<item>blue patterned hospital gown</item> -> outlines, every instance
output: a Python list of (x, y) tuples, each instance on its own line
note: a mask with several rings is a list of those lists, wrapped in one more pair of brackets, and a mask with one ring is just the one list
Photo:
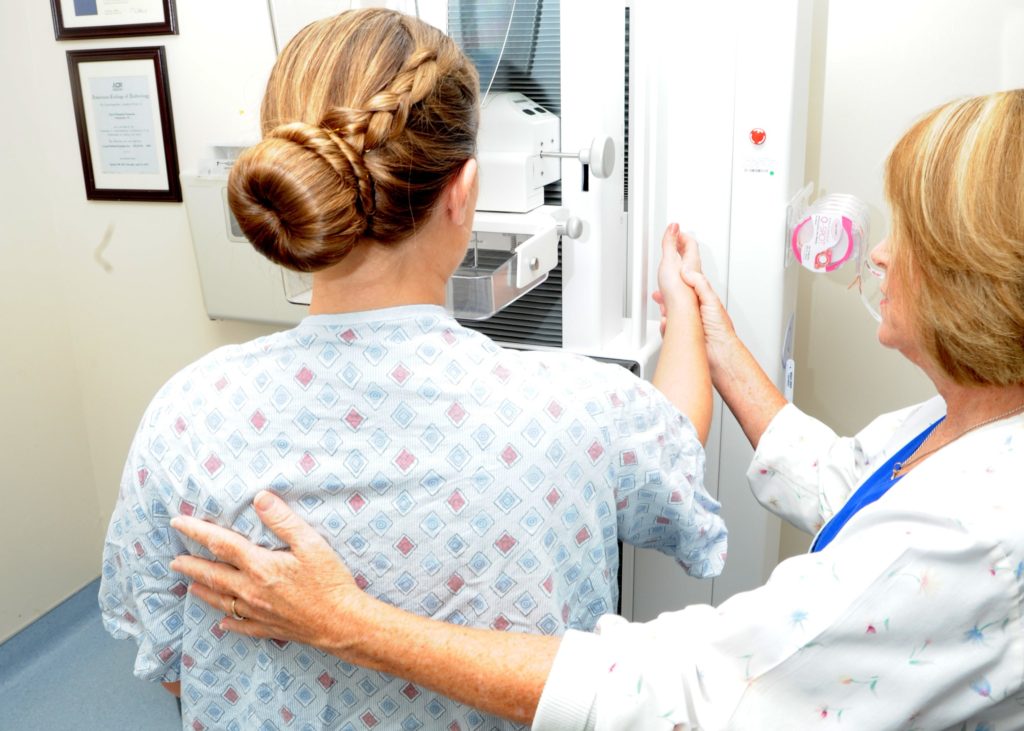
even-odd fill
[(484, 336), (462, 327), (437, 306), (412, 306), (360, 313), (310, 316), (292, 330), (216, 350), (172, 377), (148, 407), (131, 448), (105, 544), (100, 602), (108, 632), (139, 643), (134, 673), (145, 680), (180, 681), (186, 729), (441, 729), (472, 731), (515, 727), (397, 678), (359, 668), (303, 645), (226, 634), (217, 626), (222, 614), (188, 594), (185, 579), (167, 568), (175, 554), (201, 551), (168, 527), (170, 516), (189, 513), (234, 528), (265, 547), (282, 545), (256, 518), (250, 500), (265, 486), (280, 494), (334, 546), (365, 590), (397, 606), (453, 623), (558, 635), (568, 628), (592, 629), (599, 617), (617, 608), (617, 539), (674, 555), (693, 576), (713, 576), (723, 568), (727, 536), (715, 502), (702, 487), (704, 454), (690, 423), (654, 389), (622, 368), (559, 352), (521, 352), (500, 348)]

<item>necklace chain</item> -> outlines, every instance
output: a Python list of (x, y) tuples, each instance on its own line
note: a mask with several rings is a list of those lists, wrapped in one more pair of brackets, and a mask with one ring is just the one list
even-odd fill
[(969, 427), (950, 439), (922, 453), (917, 453), (924, 442), (922, 441), (906, 460), (894, 464), (891, 479), (893, 480), (905, 474), (912, 465), (969, 433), (984, 426), (1009, 417), (1024, 411), (1024, 402), (1007, 411), (982, 421)]

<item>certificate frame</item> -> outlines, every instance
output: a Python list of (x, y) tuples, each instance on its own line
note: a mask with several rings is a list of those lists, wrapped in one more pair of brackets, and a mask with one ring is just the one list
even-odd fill
[(178, 34), (175, 0), (50, 0), (56, 40), (88, 39), (152, 35)]
[(87, 198), (91, 200), (152, 201), (181, 202), (182, 198), (165, 52), (162, 46), (68, 51), (67, 57), (77, 131)]

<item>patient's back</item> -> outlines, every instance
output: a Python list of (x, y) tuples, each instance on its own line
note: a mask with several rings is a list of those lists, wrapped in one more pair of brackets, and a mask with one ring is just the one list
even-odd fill
[(621, 368), (566, 354), (510, 351), (459, 325), (437, 306), (410, 306), (372, 312), (311, 316), (295, 329), (213, 352), (172, 378), (152, 402), (133, 445), (106, 549), (101, 599), (108, 627), (115, 635), (142, 637), (136, 673), (151, 679), (174, 680), (180, 667), (186, 728), (301, 728), (502, 729), (515, 727), (403, 681), (350, 665), (306, 646), (225, 635), (217, 626), (221, 614), (191, 597), (166, 565), (175, 554), (199, 547), (183, 545), (166, 523), (174, 514), (189, 513), (236, 529), (266, 547), (281, 546), (250, 509), (254, 494), (266, 486), (284, 497), (343, 557), (364, 590), (402, 608), (458, 624), (546, 634), (592, 628), (600, 614), (617, 611), (617, 539), (666, 549), (698, 573), (714, 572), (724, 550), (724, 530), (700, 483), (704, 455), (689, 423), (654, 390)]

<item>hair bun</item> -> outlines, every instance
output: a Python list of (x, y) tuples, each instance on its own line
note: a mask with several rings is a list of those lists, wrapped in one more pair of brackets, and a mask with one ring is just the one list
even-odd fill
[(258, 144), (244, 151), (232, 167), (228, 184), (229, 205), (243, 231), (254, 246), (274, 262), (297, 271), (316, 271), (338, 262), (367, 231), (374, 208), (373, 182), (364, 164), (361, 150), (328, 129), (299, 122), (277, 126)]
[(261, 108), (261, 131), (265, 140), (244, 153), (236, 163), (229, 179), (229, 201), (242, 229), (256, 248), (273, 260), (293, 269), (311, 271), (336, 263), (363, 240), (394, 246), (412, 237), (433, 214), (445, 190), (476, 152), (479, 77), (471, 61), (438, 29), (412, 17), (385, 8), (365, 8), (314, 21), (298, 32), (282, 51), (273, 67)]

